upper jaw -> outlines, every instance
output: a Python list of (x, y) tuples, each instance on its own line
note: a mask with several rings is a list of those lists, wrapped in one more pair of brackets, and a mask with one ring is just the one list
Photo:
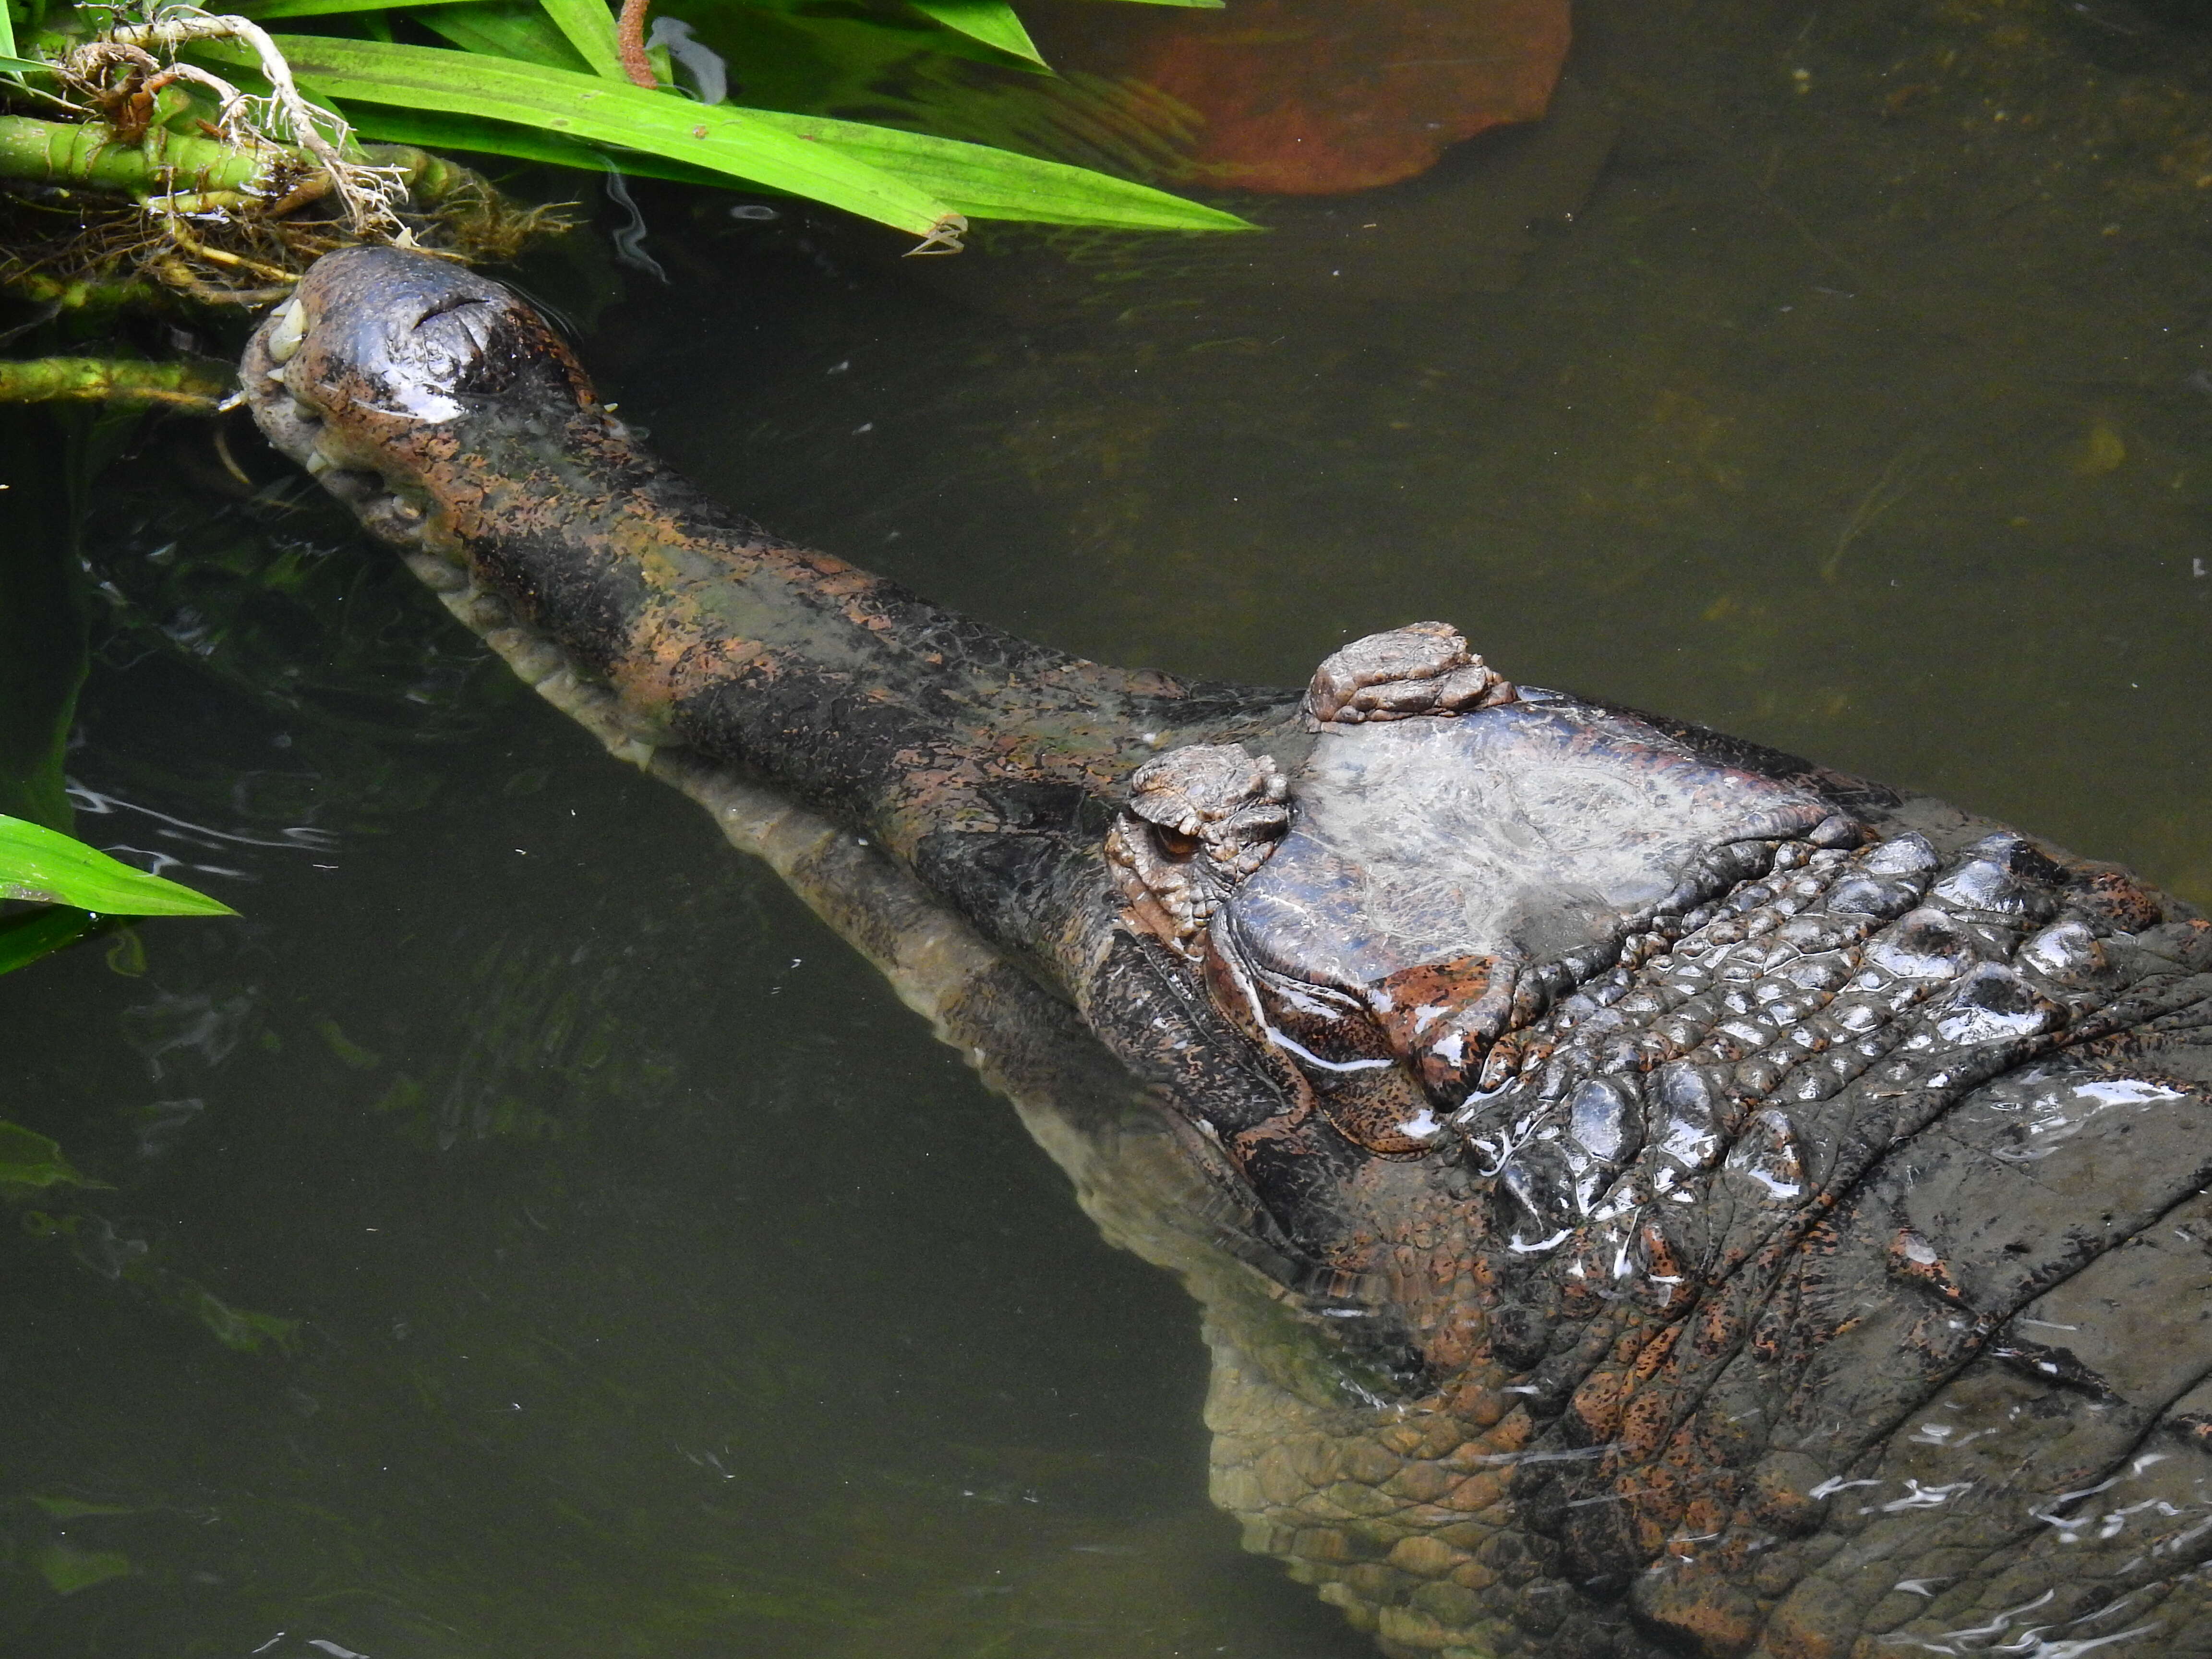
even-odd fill
[[(246, 401), (261, 428), (277, 449), (305, 467), (379, 535), (405, 545), (419, 545), (435, 507), (438, 459), (454, 452), (474, 417), (503, 405), (514, 380), (538, 372), (573, 414), (577, 400), (561, 362), (526, 349), (546, 332), (507, 291), (446, 261), (387, 248), (356, 248), (326, 256), (311, 269), (293, 296), (273, 310), (250, 337), (240, 366)], [(520, 400), (540, 402), (532, 386)]]
[(395, 441), (459, 412), (409, 392), (438, 392), (435, 387), (414, 388), (388, 372), (394, 334), (412, 306), (361, 306), (356, 300), (364, 276), (380, 273), (356, 270), (362, 251), (326, 258), (312, 269), (295, 293), (267, 316), (250, 337), (240, 364), (247, 405), (272, 446), (315, 476), (325, 489), (352, 507), (368, 528), (402, 545), (420, 545), (427, 513), (422, 491), (410, 489)]
[(295, 295), (256, 329), (241, 359), (241, 374), (247, 405), (271, 446), (313, 475), (325, 490), (352, 508), (363, 525), (383, 539), (407, 548), (422, 547), (429, 516), (429, 494), (396, 465), (397, 454), (389, 443), (372, 441), (360, 430), (359, 406), (342, 391), (345, 380), (328, 377), (306, 297)]
[(462, 386), (478, 373), (498, 325), (520, 310), (509, 292), (449, 262), (388, 248), (354, 248), (326, 256), (311, 269), (290, 299), (276, 307), (256, 331), (248, 353), (266, 368), (281, 366), (295, 392), (314, 402), (364, 402), (389, 416), (439, 423), (463, 414)]

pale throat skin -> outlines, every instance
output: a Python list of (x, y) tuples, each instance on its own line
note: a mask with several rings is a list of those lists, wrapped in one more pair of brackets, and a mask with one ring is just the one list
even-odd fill
[[(815, 901), (878, 960), (934, 906), (1000, 976), (994, 1007), (1048, 994), (1115, 1057), (1127, 1100), (1181, 1172), (1161, 1187), (1105, 1182), (1128, 1125), (1085, 1139), (1008, 1086), (1115, 1237), (1182, 1273), (1206, 1308), (1216, 1500), (1391, 1655), (1493, 1659), (1874, 1659), (1924, 1651), (2158, 1659), (2212, 1654), (2212, 931), (2185, 904), (1998, 824), (1692, 726), (1509, 680), (1436, 621), (1355, 640), (1322, 662), (1303, 696), (1110, 669), (1018, 641), (761, 530), (697, 495), (606, 413), (566, 345), (497, 284), (413, 255), (361, 251), (326, 258), (253, 338), (243, 369), (256, 417), (542, 691), (623, 753), (708, 799), (742, 787), (788, 799), (867, 849), (870, 896)], [(981, 1065), (1012, 1071), (1038, 1015), (967, 1024), (930, 1009)]]

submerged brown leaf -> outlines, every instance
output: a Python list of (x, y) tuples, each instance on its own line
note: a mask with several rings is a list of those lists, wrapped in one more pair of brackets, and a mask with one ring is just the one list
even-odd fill
[(1410, 178), (1430, 167), (1447, 147), (1498, 125), (1536, 119), (1545, 112), (1571, 38), (1568, 0), (1241, 0), (1224, 12), (1066, 4), (1039, 13), (1036, 33), (1055, 68), (1135, 79), (1164, 92), (1203, 118), (1191, 155), (1194, 183), (1277, 193), (1326, 194), (1371, 188)]

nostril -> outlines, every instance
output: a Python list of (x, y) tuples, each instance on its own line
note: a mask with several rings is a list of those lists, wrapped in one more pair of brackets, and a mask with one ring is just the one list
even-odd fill
[(484, 302), (480, 295), (456, 294), (436, 302), (423, 312), (414, 326), (418, 331), (436, 319), (471, 306), (480, 305)]

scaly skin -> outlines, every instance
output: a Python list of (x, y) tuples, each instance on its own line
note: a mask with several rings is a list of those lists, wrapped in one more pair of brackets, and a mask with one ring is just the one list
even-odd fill
[[(1111, 1237), (1182, 1273), (1206, 1310), (1217, 1500), (1393, 1655), (1591, 1655), (2212, 1654), (2212, 928), (2132, 879), (1976, 819), (1699, 731), (1501, 681), (1437, 623), (1375, 637), (1330, 659), (1307, 699), (1115, 672), (1019, 642), (750, 526), (701, 499), (633, 443), (544, 324), (497, 287), (416, 256), (358, 250), (325, 260), (250, 346), (244, 370), (258, 417), (542, 690), (623, 752), (710, 804), (738, 842), (762, 851), (1012, 1097)], [(1519, 800), (1544, 822), (1650, 851), (1650, 871), (1569, 848), (1564, 873), (1466, 910), (1469, 943), (1423, 954), (1389, 888), (1388, 844), (1419, 874)], [(1410, 754), (1448, 787), (1414, 811), (1370, 780)]]
[[(300, 297), (317, 321), (273, 382), (265, 329), (245, 360), (255, 412), (278, 446), (306, 460), (380, 535), (444, 562), (451, 574), (505, 595), (523, 623), (557, 642), (582, 673), (614, 687), (641, 742), (682, 744), (742, 762), (848, 822), (866, 824), (941, 891), (956, 892), (994, 936), (1035, 944), (1025, 911), (1054, 904), (1053, 890), (1094, 880), (1108, 800), (1130, 770), (1160, 747), (1198, 735), (1291, 726), (1287, 700), (1099, 666), (974, 623), (833, 558), (792, 547), (702, 497), (640, 447), (599, 404), (570, 354), (542, 320), (498, 288), (451, 266), (386, 249), (322, 263)], [(1012, 867), (965, 868), (987, 842)]]

